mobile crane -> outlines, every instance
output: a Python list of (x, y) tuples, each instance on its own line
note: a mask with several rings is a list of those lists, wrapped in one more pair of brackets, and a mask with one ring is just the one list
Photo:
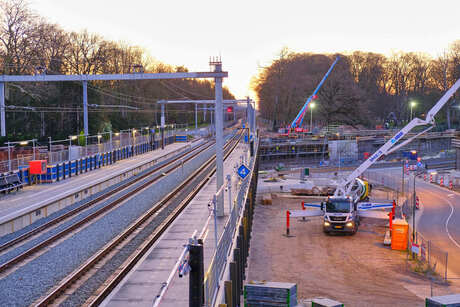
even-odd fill
[[(359, 211), (386, 208), (391, 208), (393, 204), (375, 204), (363, 201), (366, 195), (363, 191), (366, 191), (365, 187), (367, 183), (358, 177), (380, 158), (406, 145), (416, 138), (430, 130), (435, 126), (435, 116), (460, 87), (460, 78), (439, 100), (429, 111), (424, 119), (414, 118), (405, 126), (357, 168), (345, 178), (340, 180), (337, 186), (333, 196), (329, 197), (326, 202), (320, 205), (314, 204), (304, 204), (307, 206), (320, 208), (315, 210), (295, 210), (291, 211), (291, 216), (295, 217), (314, 216), (324, 216), (323, 229), (325, 233), (334, 232), (348, 232), (354, 234), (358, 230), (359, 222)], [(429, 126), (412, 137), (398, 144), (399, 141), (415, 127), (428, 125)]]
[(306, 108), (307, 110), (308, 106), (313, 99), (316, 99), (317, 95), (318, 92), (329, 75), (339, 60), (341, 56), (337, 56), (334, 62), (333, 62), (328, 70), (320, 82), (317, 86), (312, 94), (313, 95), (310, 95), (305, 103), (295, 118), (292, 122), (290, 126), (291, 129), (300, 128), (302, 125), (304, 119)]

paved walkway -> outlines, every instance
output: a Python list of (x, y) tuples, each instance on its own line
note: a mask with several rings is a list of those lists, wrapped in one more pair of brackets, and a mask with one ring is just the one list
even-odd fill
[(90, 186), (116, 175), (123, 173), (147, 162), (159, 158), (172, 152), (187, 147), (191, 143), (175, 143), (165, 146), (165, 148), (152, 151), (126, 159), (120, 160), (114, 164), (97, 169), (57, 182), (50, 184), (42, 184), (26, 186), (20, 191), (6, 195), (0, 195), (0, 220), (4, 220), (14, 216), (18, 213), (27, 211), (27, 209), (32, 207), (39, 202), (43, 203), (47, 200), (55, 199), (60, 196), (65, 196), (71, 190), (77, 188), (82, 188), (85, 186)]
[[(156, 296), (161, 290), (162, 283), (166, 281), (188, 240), (196, 229), (200, 233), (204, 227), (209, 215), (208, 205), (216, 191), (216, 180), (214, 176), (175, 221), (125, 279), (104, 302), (101, 306), (120, 306), (126, 307), (133, 306), (137, 307), (152, 306)], [(188, 306), (188, 276), (180, 279), (176, 274), (172, 283), (162, 301), (160, 306)], [(240, 163), (241, 157), (248, 145), (240, 144), (224, 163), (224, 176), (232, 174), (232, 198), (236, 197), (236, 187), (239, 181), (235, 166)], [(208, 232), (204, 244), (204, 251), (205, 273), (215, 250), (213, 218), (209, 225)], [(229, 197), (227, 191), (224, 196), (225, 204), (225, 216), (218, 219), (218, 234), (220, 235), (229, 216)]]

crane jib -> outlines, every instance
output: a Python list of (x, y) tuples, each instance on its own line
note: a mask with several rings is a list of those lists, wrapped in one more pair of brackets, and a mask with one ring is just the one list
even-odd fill
[(319, 84), (317, 86), (313, 93), (307, 100), (291, 124), (291, 128), (295, 128), (300, 126), (302, 124), (305, 112), (306, 109), (310, 102), (313, 98), (318, 92), (322, 85), (325, 81), (336, 64), (339, 60), (341, 56), (337, 56), (335, 60), (332, 64), (329, 69), (323, 77)]

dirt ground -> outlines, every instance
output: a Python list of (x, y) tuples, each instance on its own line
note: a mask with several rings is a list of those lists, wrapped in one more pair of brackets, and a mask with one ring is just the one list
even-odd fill
[(348, 306), (424, 306), (424, 297), (430, 296), (431, 288), (434, 296), (460, 292), (450, 286), (435, 284), (431, 287), (428, 279), (411, 272), (406, 266), (406, 252), (394, 251), (383, 245), (383, 238), (387, 221), (363, 217), (358, 233), (354, 236), (336, 235), (327, 236), (322, 231), (321, 224), (322, 218), (315, 217), (304, 223), (298, 219), (291, 219), (291, 237), (284, 237), (286, 209), (300, 209), (299, 199), (274, 198), (272, 205), (256, 205), (251, 244), (247, 281), (254, 280), (262, 281), (297, 282), (299, 301), (320, 297), (325, 297), (337, 300)]

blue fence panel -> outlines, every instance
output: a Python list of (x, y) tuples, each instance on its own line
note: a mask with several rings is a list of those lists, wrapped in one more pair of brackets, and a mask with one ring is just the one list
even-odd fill
[(73, 160), (75, 161), (71, 161), (70, 164), (71, 165), (70, 168), (71, 168), (70, 170), (72, 175), (76, 174), (77, 162), (78, 161)]

